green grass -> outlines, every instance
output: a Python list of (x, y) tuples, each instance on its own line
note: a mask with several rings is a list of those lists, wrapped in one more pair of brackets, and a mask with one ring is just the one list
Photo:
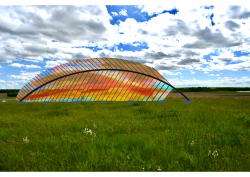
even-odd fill
[[(77, 104), (65, 103), (52, 103), (48, 104), (38, 103), (30, 103), (20, 104), (13, 99), (0, 104), (0, 171), (250, 171), (250, 98), (192, 98), (193, 104), (183, 104), (184, 98), (167, 98), (167, 104), (157, 104), (157, 102), (137, 102), (133, 104), (128, 104), (124, 102), (111, 102), (107, 103), (93, 102), (82, 102)], [(86, 132), (85, 128), (91, 129), (92, 134)], [(23, 140), (27, 135), (27, 142)]]

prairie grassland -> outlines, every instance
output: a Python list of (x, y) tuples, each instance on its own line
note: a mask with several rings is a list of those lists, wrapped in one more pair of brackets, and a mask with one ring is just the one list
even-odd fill
[(131, 105), (124, 102), (111, 102), (107, 103), (93, 102), (82, 102), (77, 104), (65, 103), (52, 103), (48, 104), (38, 103), (30, 103), (20, 104), (16, 101), (10, 100), (0, 104), (0, 171), (250, 171), (250, 98), (189, 98), (195, 102), (191, 104), (183, 104), (184, 98), (167, 98), (167, 104), (157, 104), (157, 102), (137, 102)]

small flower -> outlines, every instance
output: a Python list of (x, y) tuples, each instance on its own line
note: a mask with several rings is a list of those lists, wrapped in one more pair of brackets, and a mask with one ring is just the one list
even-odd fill
[(211, 155), (211, 150), (209, 150), (208, 156)]
[(158, 166), (158, 171), (161, 171), (160, 166)]
[(129, 158), (131, 157), (127, 156), (128, 159), (131, 159)]
[(27, 137), (27, 135), (25, 139), (24, 137), (23, 140), (25, 143), (29, 143), (29, 141)]
[(215, 150), (212, 155), (214, 156), (214, 159), (217, 155), (218, 157), (218, 153), (217, 150)]
[(84, 133), (88, 134), (89, 132), (91, 136), (92, 134), (92, 130), (87, 128), (85, 128)]
[(92, 125), (96, 128), (97, 128), (95, 124)]
[(96, 137), (96, 134), (94, 132), (94, 137)]
[(194, 145), (194, 141), (193, 141), (190, 143), (192, 147)]
[(145, 167), (143, 166), (142, 170), (143, 169), (144, 172)]

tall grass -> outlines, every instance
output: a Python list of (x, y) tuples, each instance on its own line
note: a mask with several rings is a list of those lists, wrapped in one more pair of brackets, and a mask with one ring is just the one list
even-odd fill
[(157, 104), (157, 102), (137, 102), (133, 104), (128, 104), (124, 102), (110, 102), (105, 104), (98, 102), (82, 102), (77, 104), (65, 103), (52, 103), (48, 104), (38, 103), (31, 103), (19, 104), (15, 101), (0, 102), (0, 171), (250, 171), (250, 118), (250, 98), (192, 98), (193, 104), (182, 104), (183, 98), (167, 98), (167, 104)]

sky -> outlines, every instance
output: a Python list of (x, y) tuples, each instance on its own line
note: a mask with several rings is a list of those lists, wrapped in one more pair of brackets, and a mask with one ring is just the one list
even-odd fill
[(250, 7), (245, 4), (220, 4), (209, 1), (205, 4), (183, 2), (174, 4), (160, 3), (163, 1), (144, 1), (134, 4), (138, 1), (124, 1), (122, 6), (113, 1), (91, 1), (93, 5), (59, 5), (50, 5), (49, 1), (42, 1), (45, 5), (16, 5), (0, 5), (0, 89), (21, 89), (25, 84), (42, 71), (61, 64), (76, 60), (92, 58), (107, 57), (125, 59), (141, 63), (156, 68), (174, 87), (250, 87)]

